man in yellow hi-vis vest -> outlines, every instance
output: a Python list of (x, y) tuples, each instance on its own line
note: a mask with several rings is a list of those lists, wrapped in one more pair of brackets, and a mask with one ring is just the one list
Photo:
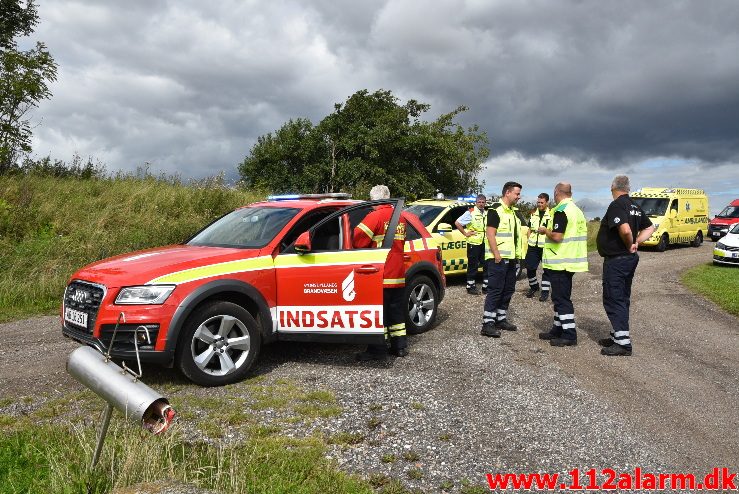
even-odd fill
[(485, 259), (485, 251), (484, 240), (485, 236), (486, 210), (485, 208), (487, 199), (484, 194), (477, 194), (475, 206), (471, 208), (467, 211), (455, 221), (456, 228), (466, 237), (467, 249), (467, 283), (466, 288), (468, 294), (479, 295), (480, 291), (476, 287), (476, 278), (479, 266), (481, 265), (483, 269), (483, 275), (482, 292), (486, 294), (488, 285), (487, 266), (487, 262)]
[(522, 256), (523, 246), (523, 236), (521, 230), (521, 222), (513, 206), (519, 201), (522, 185), (516, 182), (507, 182), (503, 187), (499, 206), (488, 211), (485, 242), (486, 246), (486, 258), (488, 262), (488, 290), (485, 299), (481, 335), (492, 337), (501, 337), (500, 329), (514, 331), (518, 328), (507, 319), (507, 311), (510, 301), (515, 290), (516, 276), (516, 267)]
[[(529, 286), (529, 290), (526, 295), (527, 298), (533, 298), (535, 294), (539, 289), (539, 285), (536, 272), (539, 264), (543, 258), (543, 250), (546, 236), (538, 232), (538, 228), (541, 226), (547, 227), (551, 225), (551, 214), (549, 210), (549, 194), (545, 193), (539, 193), (537, 200), (537, 209), (531, 214), (530, 221), (530, 227), (528, 235), (528, 248), (525, 260)], [(551, 286), (546, 270), (542, 275), (540, 301), (546, 301), (549, 295)]]
[(587, 222), (582, 212), (572, 200), (572, 188), (570, 183), (561, 182), (556, 185), (554, 191), (554, 198), (557, 205), (553, 211), (552, 227), (539, 226), (538, 231), (546, 236), (543, 255), (543, 267), (547, 272), (552, 286), (552, 300), (554, 307), (554, 323), (550, 331), (540, 333), (539, 338), (550, 341), (551, 346), (572, 346), (577, 344), (577, 338), (573, 304), (571, 300), (572, 282), (574, 272), (588, 272), (587, 247)]

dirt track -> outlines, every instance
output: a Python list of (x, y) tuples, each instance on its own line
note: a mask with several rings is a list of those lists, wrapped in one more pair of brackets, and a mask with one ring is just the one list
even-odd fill
[[(465, 360), (471, 349), (493, 356), (487, 366), (505, 364), (542, 369), (554, 365), (555, 371), (596, 397), (612, 413), (665, 455), (662, 463), (694, 472), (724, 465), (736, 471), (739, 466), (739, 408), (736, 401), (739, 390), (739, 320), (685, 289), (678, 281), (680, 270), (710, 260), (711, 243), (698, 248), (679, 247), (664, 253), (642, 252), (632, 297), (632, 333), (634, 356), (611, 358), (600, 356), (596, 340), (607, 335), (610, 329), (601, 302), (601, 259), (591, 254), (590, 273), (576, 275), (574, 299), (579, 336), (578, 347), (554, 348), (537, 338), (537, 332), (551, 326), (552, 305), (524, 298), (525, 281), (520, 282), (512, 303), (511, 318), (521, 329), (514, 333), (506, 332), (499, 341), (478, 336), (483, 298), (466, 296), (461, 279), (450, 280), (448, 296), (440, 308), (440, 322), (434, 330), (411, 339), (411, 357), (395, 360), (393, 372), (429, 371), (429, 361), (442, 354), (450, 375), (467, 372), (463, 382), (480, 383)], [(40, 395), (46, 400), (80, 387), (63, 370), (66, 357), (77, 345), (61, 336), (57, 317), (42, 317), (0, 325), (0, 398), (18, 399)], [(303, 367), (308, 368), (319, 384), (329, 386), (351, 371), (361, 377), (364, 367), (357, 367), (345, 347), (320, 345), (304, 347), (279, 344), (266, 351), (261, 366), (268, 373), (299, 376)], [(545, 409), (538, 418), (521, 411), (516, 418), (531, 423), (547, 420)], [(572, 422), (588, 424), (588, 416), (571, 417)], [(342, 402), (351, 397), (336, 386)], [(596, 429), (583, 425), (583, 434), (593, 434)], [(455, 391), (449, 391), (449, 401), (453, 403)], [(382, 377), (385, 369), (375, 370)], [(590, 438), (594, 445), (599, 438)]]
[[(590, 272), (578, 280), (574, 298), (580, 343), (572, 352), (567, 349), (550, 353), (564, 372), (572, 375), (593, 393), (619, 405), (627, 416), (666, 450), (674, 452), (676, 464), (687, 469), (733, 466), (735, 470), (739, 462), (739, 408), (736, 403), (739, 392), (739, 319), (725, 313), (712, 303), (692, 293), (679, 283), (679, 275), (684, 269), (707, 261), (711, 257), (712, 242), (699, 248), (677, 247), (664, 253), (642, 252), (632, 293), (631, 328), (634, 351), (633, 357), (607, 358), (599, 355), (596, 340), (608, 335), (610, 327), (602, 307), (601, 260), (591, 255)], [(549, 319), (541, 318), (541, 324), (546, 328)]]

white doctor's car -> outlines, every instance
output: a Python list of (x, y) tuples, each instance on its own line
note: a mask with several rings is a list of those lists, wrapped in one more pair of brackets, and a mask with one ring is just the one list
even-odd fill
[(729, 227), (728, 233), (715, 244), (713, 251), (713, 264), (730, 265), (734, 265), (739, 266), (739, 223), (735, 223)]

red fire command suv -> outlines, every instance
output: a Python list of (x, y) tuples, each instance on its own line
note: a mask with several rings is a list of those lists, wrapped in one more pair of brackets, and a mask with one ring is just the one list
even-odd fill
[[(363, 202), (350, 200), (345, 194), (298, 196), (279, 196), (238, 209), (212, 222), (184, 244), (150, 249), (105, 259), (86, 266), (73, 274), (65, 291), (61, 312), (64, 335), (102, 350), (107, 349), (118, 321), (118, 331), (110, 354), (121, 360), (135, 359), (135, 344), (143, 361), (176, 366), (191, 380), (203, 386), (218, 386), (242, 380), (257, 360), (262, 345), (278, 340), (366, 343), (384, 341), (382, 280), (384, 264), (394, 235), (387, 235), (380, 249), (353, 249), (352, 230), (376, 205), (391, 204), (395, 210), (388, 227), (394, 232), (404, 205), (403, 199)], [(409, 333), (421, 333), (433, 325), (446, 288), (439, 247), (417, 217), (408, 213), (405, 249), (406, 268), (407, 328)]]
[(730, 226), (739, 221), (739, 199), (735, 199), (710, 221), (708, 228), (708, 232), (709, 236), (712, 240), (716, 241), (726, 235)]

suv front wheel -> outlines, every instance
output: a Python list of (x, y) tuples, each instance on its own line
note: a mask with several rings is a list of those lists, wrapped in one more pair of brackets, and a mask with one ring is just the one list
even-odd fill
[(202, 386), (219, 386), (233, 383), (244, 379), (257, 358), (260, 350), (261, 338), (258, 325), (250, 313), (240, 306), (231, 302), (217, 301), (205, 305), (196, 309), (186, 322), (179, 340), (175, 358), (177, 366), (186, 377)]
[(407, 311), (406, 314), (406, 332), (409, 334), (417, 334), (425, 332), (432, 327), (436, 319), (439, 300), (438, 291), (433, 281), (428, 277), (424, 275), (420, 275), (413, 278), (406, 286), (405, 294)]

